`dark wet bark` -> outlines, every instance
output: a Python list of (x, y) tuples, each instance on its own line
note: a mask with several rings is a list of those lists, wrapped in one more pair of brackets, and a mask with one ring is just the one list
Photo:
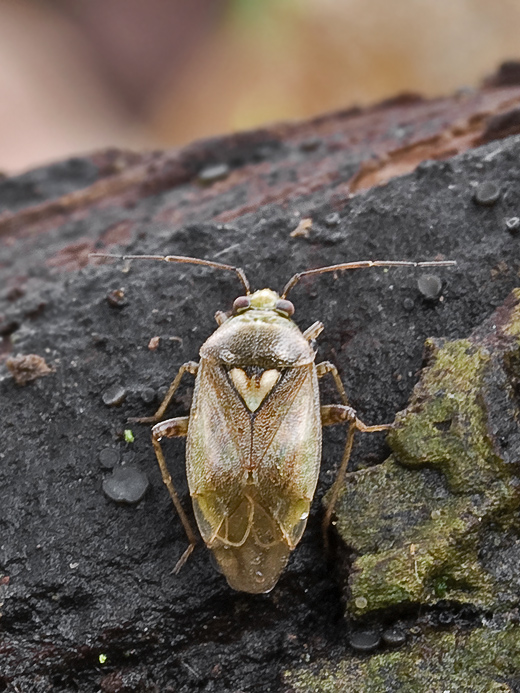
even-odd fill
[[(312, 267), (357, 259), (457, 259), (458, 268), (435, 271), (443, 285), (441, 297), (428, 301), (417, 287), (418, 269), (365, 270), (306, 279), (291, 294), (301, 328), (321, 319), (326, 329), (318, 339), (319, 359), (337, 363), (353, 405), (366, 423), (388, 422), (407, 404), (420, 367), (426, 337), (465, 338), (499, 306), (518, 283), (520, 249), (513, 218), (520, 215), (519, 82), (511, 79), (433, 102), (407, 95), (366, 110), (354, 109), (309, 121), (195, 143), (182, 150), (144, 154), (110, 151), (63, 162), (0, 182), (0, 330), (4, 363), (0, 366), (0, 602), (0, 691), (283, 691), (282, 673), (306, 662), (349, 655), (348, 629), (334, 558), (325, 560), (320, 536), (321, 499), (341, 458), (344, 431), (338, 426), (325, 433), (321, 479), (306, 533), (276, 588), (266, 596), (234, 593), (212, 567), (208, 551), (199, 547), (179, 576), (171, 572), (187, 541), (160, 478), (146, 426), (126, 425), (127, 416), (150, 415), (181, 364), (196, 358), (200, 346), (214, 328), (214, 311), (227, 310), (242, 290), (234, 275), (201, 268), (151, 263), (88, 265), (89, 251), (186, 254), (243, 266), (253, 286), (280, 290), (293, 273)], [(118, 505), (102, 493), (108, 447), (117, 451), (117, 459), (147, 474), (152, 486), (138, 506)], [(17, 354), (42, 356), (53, 372), (20, 387), (4, 362)], [(352, 468), (381, 462), (389, 452), (380, 433), (357, 440)], [(189, 509), (183, 464), (183, 442), (173, 441), (164, 445), (174, 481)], [(479, 204), (474, 190), (484, 182), (497, 184), (499, 194), (494, 204)], [(188, 379), (171, 406), (171, 416), (186, 414), (191, 386)], [(326, 382), (322, 401), (335, 401), (334, 387)], [(135, 441), (126, 443), (124, 430), (131, 428)]]

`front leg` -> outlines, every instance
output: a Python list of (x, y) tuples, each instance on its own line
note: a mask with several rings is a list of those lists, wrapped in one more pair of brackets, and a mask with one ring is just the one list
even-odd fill
[(331, 373), (334, 379), (335, 384), (344, 405), (348, 406), (349, 404), (345, 389), (336, 366), (330, 362), (326, 361), (316, 365), (317, 376), (319, 379), (328, 373)]
[(152, 429), (152, 442), (161, 472), (163, 481), (167, 488), (187, 535), (189, 545), (176, 564), (174, 569), (174, 573), (178, 573), (194, 549), (197, 542), (197, 537), (187, 516), (183, 509), (169, 473), (161, 446), (159, 441), (163, 438), (186, 437), (188, 429), (189, 417), (185, 416), (166, 420), (155, 425)]

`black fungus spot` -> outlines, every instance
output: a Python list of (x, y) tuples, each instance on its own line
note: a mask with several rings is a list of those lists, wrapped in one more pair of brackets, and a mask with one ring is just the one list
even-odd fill
[(420, 277), (417, 282), (418, 288), (423, 297), (428, 300), (435, 300), (440, 296), (442, 289), (442, 280), (436, 275), (425, 274)]
[(112, 475), (103, 481), (103, 490), (106, 496), (117, 502), (132, 504), (138, 503), (144, 496), (149, 486), (149, 481), (147, 475), (131, 464), (127, 466), (116, 466), (113, 470)]
[(127, 392), (125, 388), (120, 385), (116, 384), (108, 388), (102, 395), (102, 398), (104, 405), (113, 407), (116, 406), (120, 406), (126, 398)]
[(474, 192), (473, 199), (477, 204), (485, 206), (492, 206), (497, 202), (500, 196), (500, 189), (498, 185), (491, 181), (485, 181), (477, 186)]
[(376, 629), (369, 629), (371, 630), (357, 631), (353, 632), (349, 637), (349, 644), (355, 651), (362, 652), (371, 652), (378, 648), (381, 642), (381, 635)]
[(99, 454), (99, 462), (102, 467), (106, 469), (112, 469), (119, 461), (120, 456), (118, 450), (111, 448), (104, 448)]
[(403, 630), (397, 627), (393, 627), (385, 630), (382, 635), (383, 642), (390, 647), (398, 647), (403, 645), (406, 641), (406, 636)]

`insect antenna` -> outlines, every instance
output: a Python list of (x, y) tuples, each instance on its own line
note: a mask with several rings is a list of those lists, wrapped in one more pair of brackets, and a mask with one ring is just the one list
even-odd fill
[(362, 261), (336, 264), (303, 271), (294, 275), (285, 286), (280, 298), (284, 300), (291, 289), (305, 276), (315, 275), (335, 271), (373, 267), (379, 267), (410, 266), (415, 267), (448, 266), (453, 266), (457, 264), (456, 261), (451, 260), (443, 261), (427, 261), (423, 262), (401, 261), (377, 261), (367, 260)]
[(166, 255), (168, 256), (154, 255), (122, 255), (99, 253), (90, 253), (88, 257), (95, 258), (112, 258), (124, 260), (132, 260), (136, 259), (155, 260), (176, 263), (192, 264), (205, 266), (217, 269), (227, 270), (235, 272), (243, 285), (248, 296), (251, 292), (249, 282), (242, 268), (203, 259), (184, 256)]

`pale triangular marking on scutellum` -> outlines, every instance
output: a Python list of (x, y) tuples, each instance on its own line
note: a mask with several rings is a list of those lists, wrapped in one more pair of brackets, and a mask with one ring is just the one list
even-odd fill
[(260, 406), (266, 397), (279, 380), (281, 373), (276, 369), (271, 369), (248, 376), (245, 371), (239, 368), (232, 368), (229, 374), (234, 386), (248, 408), (251, 412), (255, 412)]

